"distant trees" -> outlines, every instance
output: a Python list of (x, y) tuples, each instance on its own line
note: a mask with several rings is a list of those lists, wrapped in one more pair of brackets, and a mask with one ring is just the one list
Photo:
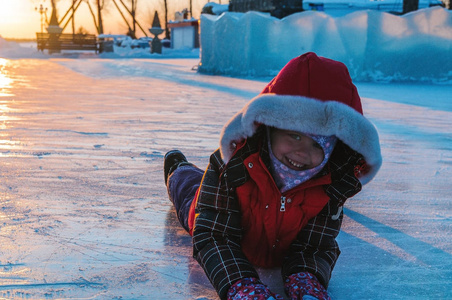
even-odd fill
[(137, 25), (138, 24), (137, 21), (136, 17), (137, 13), (138, 0), (128, 0), (128, 2), (129, 6), (128, 6), (121, 0), (119, 0), (130, 15), (132, 19), (132, 26), (129, 26), (128, 24), (128, 35), (135, 39), (136, 39)]
[[(132, 17), (133, 28), (133, 32), (136, 33), (136, 23), (137, 25), (136, 16), (138, 0), (129, 0), (131, 3), (131, 8), (130, 13)], [(135, 37), (136, 39), (136, 35), (135, 33)]]
[[(105, 5), (105, 1), (103, 0), (71, 0), (76, 3), (79, 1), (83, 1), (86, 2), (89, 8), (91, 14), (98, 34), (102, 34), (104, 32), (102, 14), (102, 10), (104, 9)], [(96, 13), (94, 12), (93, 5), (96, 9), (97, 15), (97, 20), (96, 17)], [(72, 4), (73, 6), (76, 4)]]
[(77, 31), (76, 33), (79, 34), (85, 34), (83, 35), (89, 34), (88, 30), (87, 30), (82, 26), (80, 26)]
[(164, 4), (164, 10), (165, 26), (165, 38), (168, 39), (170, 38), (170, 34), (169, 30), (167, 26), (168, 22), (168, 2), (167, 0), (163, 0)]
[(98, 34), (103, 34), (103, 25), (102, 14), (101, 12), (104, 6), (104, 0), (96, 0), (98, 16), (98, 20), (97, 25)]
[[(165, 38), (170, 39), (170, 32), (166, 25), (167, 25), (172, 15), (177, 11), (181, 11), (188, 8), (183, 6), (183, 3), (175, 3), (168, 0), (149, 1), (131, 0), (48, 0), (52, 6), (48, 8), (51, 10), (54, 6), (58, 8), (58, 15), (63, 16), (58, 18), (61, 27), (65, 29), (67, 25), (75, 33), (79, 25), (75, 21), (77, 13), (79, 7), (87, 5), (95, 26), (98, 35), (104, 33), (104, 28), (103, 15), (107, 12), (119, 13), (122, 20), (117, 22), (124, 24), (128, 35), (135, 39), (141, 29), (144, 35), (149, 35), (148, 29), (152, 23), (155, 11), (157, 11), (162, 18), (163, 14), (164, 23), (161, 24), (165, 31)], [(192, 8), (192, 0), (184, 1), (189, 8), (189, 15), (193, 17)], [(37, 2), (43, 2), (47, 0), (29, 0), (38, 6)], [(145, 23), (144, 29), (140, 24), (140, 20)], [(143, 14), (143, 11), (148, 11), (148, 14)], [(86, 24), (81, 25), (86, 26)]]

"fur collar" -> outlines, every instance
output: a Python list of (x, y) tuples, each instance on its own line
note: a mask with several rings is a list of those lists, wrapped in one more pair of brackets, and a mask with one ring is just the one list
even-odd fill
[(351, 148), (363, 155), (369, 168), (367, 173), (362, 175), (359, 179), (362, 184), (368, 183), (377, 173), (382, 163), (378, 133), (376, 129), (370, 121), (354, 109), (345, 104), (335, 101), (321, 101), (301, 96), (292, 96), (272, 94), (261, 94), (250, 101), (245, 107), (229, 120), (223, 128), (220, 138), (220, 150), (223, 160), (226, 164), (231, 158), (235, 150), (235, 144), (253, 135), (261, 124), (278, 128), (320, 135), (334, 135)]

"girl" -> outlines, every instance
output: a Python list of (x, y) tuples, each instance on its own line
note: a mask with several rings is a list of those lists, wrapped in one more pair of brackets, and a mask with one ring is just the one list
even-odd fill
[(220, 148), (211, 155), (209, 167), (204, 172), (188, 162), (180, 151), (174, 149), (165, 155), (164, 170), (169, 196), (175, 207), (181, 224), (193, 237), (194, 256), (203, 268), (221, 299), (282, 299), (280, 295), (273, 294), (260, 279), (254, 267), (281, 267), (286, 292), (290, 299), (330, 299), (326, 290), (333, 268), (340, 253), (336, 240), (342, 221), (342, 207), (346, 199), (354, 195), (375, 176), (382, 162), (378, 135), (376, 129), (363, 115), (360, 98), (346, 68), (342, 63), (318, 56), (311, 52), (291, 60), (257, 97), (253, 99), (224, 126), (220, 139)]

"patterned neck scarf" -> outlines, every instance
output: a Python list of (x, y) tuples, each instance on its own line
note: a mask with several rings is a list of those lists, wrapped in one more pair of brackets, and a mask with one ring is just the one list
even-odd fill
[(291, 169), (279, 161), (274, 155), (271, 148), (270, 134), (270, 130), (267, 128), (268, 146), (272, 169), (271, 172), (276, 184), (282, 193), (291, 189), (307, 181), (319, 173), (326, 164), (333, 150), (337, 140), (336, 136), (326, 136), (303, 133), (305, 135), (311, 138), (315, 141), (322, 147), (324, 154), (324, 158), (320, 165), (311, 169), (299, 171)]

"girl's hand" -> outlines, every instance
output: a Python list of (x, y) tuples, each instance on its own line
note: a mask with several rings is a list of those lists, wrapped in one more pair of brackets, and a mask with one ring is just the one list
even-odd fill
[(326, 290), (320, 283), (315, 276), (307, 272), (301, 272), (294, 274), (290, 275), (285, 281), (285, 290), (287, 294), (291, 300), (331, 300)]
[(227, 300), (283, 300), (284, 298), (277, 294), (272, 293), (261, 281), (255, 278), (245, 278), (238, 281), (230, 287), (227, 296)]

